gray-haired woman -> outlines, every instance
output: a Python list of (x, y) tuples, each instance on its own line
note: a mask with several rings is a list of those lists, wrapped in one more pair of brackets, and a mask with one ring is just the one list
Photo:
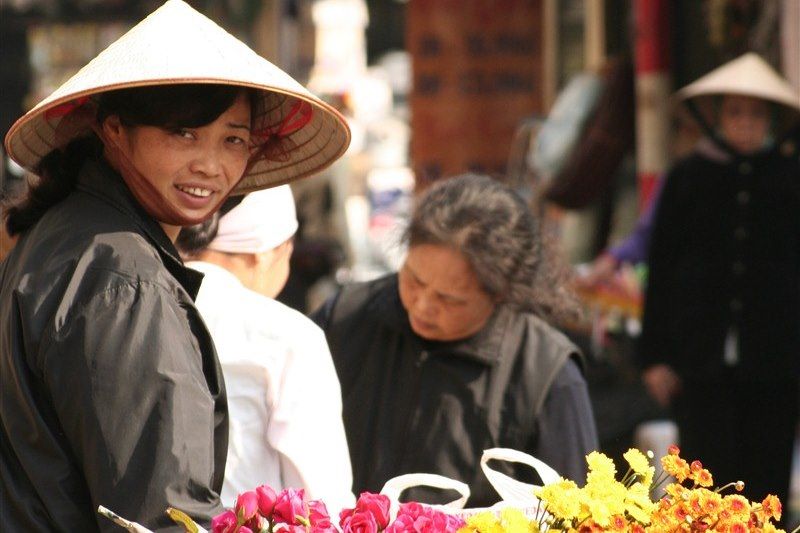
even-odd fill
[[(344, 394), (344, 419), (354, 472), (354, 491), (380, 490), (386, 479), (409, 472), (437, 473), (469, 483), (471, 491), (470, 505), (488, 505), (499, 499), (478, 469), (482, 450), (499, 446), (524, 450), (548, 463), (563, 475), (579, 480), (585, 477), (585, 454), (597, 447), (595, 426), (577, 348), (547, 322), (568, 310), (558, 270), (551, 267), (537, 219), (514, 191), (487, 177), (466, 174), (435, 185), (419, 201), (406, 234), (410, 252), (400, 272), (375, 281), (346, 287), (317, 313), (316, 318), (326, 333)], [(432, 495), (417, 493), (408, 496), (430, 501)]]

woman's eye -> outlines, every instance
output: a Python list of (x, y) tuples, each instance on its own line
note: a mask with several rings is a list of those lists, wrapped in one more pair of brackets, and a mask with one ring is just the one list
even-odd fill
[(194, 134), (191, 130), (184, 128), (178, 128), (180, 129), (176, 129), (174, 133), (178, 136), (187, 139), (194, 139)]
[(230, 143), (238, 145), (244, 144), (248, 143), (247, 142), (244, 138), (236, 136), (231, 136), (227, 139)]

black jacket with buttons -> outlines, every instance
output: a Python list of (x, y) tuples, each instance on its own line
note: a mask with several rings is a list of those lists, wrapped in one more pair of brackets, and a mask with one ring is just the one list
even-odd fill
[(657, 208), (649, 257), (649, 277), (639, 352), (644, 366), (666, 362), (684, 376), (700, 381), (717, 375), (723, 368), (750, 380), (768, 381), (795, 380), (800, 373), (800, 167), (798, 154), (787, 145), (747, 157), (732, 155), (706, 142), (703, 149), (677, 164), (669, 173)]
[(168, 506), (179, 508), (205, 523), (222, 510), (218, 496), (224, 473), (228, 432), (226, 398), (221, 370), (208, 332), (192, 302), (203, 275), (185, 267), (161, 227), (141, 209), (118, 174), (102, 161), (87, 162), (74, 192), (25, 232), (0, 268), (0, 523), (4, 532), (66, 532), (119, 531), (120, 527), (96, 513), (98, 504), (154, 530), (181, 530), (164, 514)]
[[(355, 494), (365, 490), (378, 492), (389, 478), (405, 473), (435, 473), (462, 481), (471, 487), (470, 507), (494, 504), (498, 498), (478, 466), (484, 448), (508, 447), (528, 452), (552, 466), (563, 476), (580, 481), (586, 478), (585, 454), (597, 448), (596, 432), (585, 380), (581, 373), (577, 348), (560, 333), (532, 314), (515, 312), (500, 306), (485, 327), (471, 338), (452, 342), (428, 342), (413, 332), (399, 298), (396, 274), (370, 282), (346, 287), (314, 316), (326, 334), (343, 391), (343, 416), (353, 469)], [(439, 496), (417, 489), (408, 491), (407, 498), (436, 504)], [(526, 472), (506, 468), (505, 472), (525, 479)]]

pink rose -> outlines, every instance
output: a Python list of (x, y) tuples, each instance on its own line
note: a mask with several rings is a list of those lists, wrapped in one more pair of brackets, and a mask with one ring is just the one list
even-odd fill
[(414, 524), (414, 518), (409, 515), (404, 515), (398, 514), (395, 520), (385, 529), (384, 533), (415, 533)]
[(253, 531), (249, 528), (245, 526), (241, 526), (237, 531), (236, 533), (253, 533)]
[(306, 506), (304, 500), (304, 490), (288, 488), (281, 491), (277, 498), (274, 506), (273, 517), (276, 522), (280, 522), (288, 524), (298, 524), (295, 517), (300, 516), (307, 519)]
[(308, 501), (309, 521), (312, 527), (315, 526), (326, 527), (331, 525), (330, 518), (327, 508), (323, 501), (319, 500)]
[(237, 498), (234, 511), (241, 524), (251, 519), (258, 511), (258, 497), (255, 491), (248, 491), (240, 494)]
[(386, 529), (389, 521), (390, 499), (386, 496), (381, 494), (377, 494), (366, 492), (362, 492), (356, 503), (355, 512), (367, 512), (373, 515), (380, 530)]
[(416, 518), (425, 514), (426, 510), (422, 505), (416, 502), (410, 502), (408, 503), (402, 503), (399, 508), (398, 515), (407, 515), (412, 518)]
[(212, 533), (232, 533), (238, 524), (236, 515), (231, 509), (223, 513), (212, 518)]
[(351, 516), (346, 518), (342, 524), (342, 533), (378, 533), (379, 527), (373, 514), (369, 512), (356, 512)]
[(263, 485), (256, 488), (255, 492), (257, 496), (258, 509), (262, 516), (267, 518), (271, 518), (273, 513), (277, 497), (274, 489), (267, 485)]
[(326, 523), (321, 523), (316, 525), (312, 525), (310, 529), (310, 533), (339, 533), (337, 529), (334, 527), (330, 521)]
[(243, 525), (247, 527), (254, 532), (268, 531), (269, 527), (269, 520), (258, 513)]
[(306, 526), (302, 525), (283, 525), (280, 530), (281, 533), (308, 533)]

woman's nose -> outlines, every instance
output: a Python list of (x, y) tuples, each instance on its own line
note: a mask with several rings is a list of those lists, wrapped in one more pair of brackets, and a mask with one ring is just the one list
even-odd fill
[(435, 304), (431, 295), (427, 294), (425, 291), (421, 291), (418, 295), (414, 303), (414, 307), (417, 315), (424, 318), (431, 318), (435, 313)]
[(219, 155), (213, 150), (207, 150), (197, 153), (190, 165), (191, 172), (203, 174), (209, 177), (215, 177), (221, 174), (221, 165)]

